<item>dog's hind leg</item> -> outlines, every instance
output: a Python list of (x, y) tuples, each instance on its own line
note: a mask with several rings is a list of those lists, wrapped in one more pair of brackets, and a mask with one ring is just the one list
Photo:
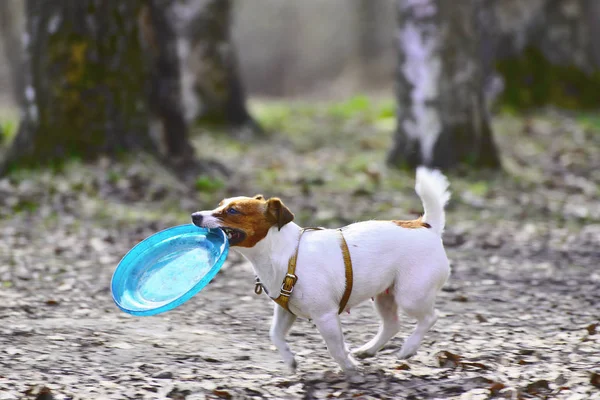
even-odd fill
[(372, 356), (384, 346), (391, 338), (397, 334), (400, 329), (400, 324), (397, 313), (398, 311), (394, 294), (387, 291), (376, 296), (374, 300), (374, 306), (381, 319), (381, 323), (377, 335), (367, 343), (361, 347), (353, 351), (353, 354), (360, 358), (364, 358)]
[(347, 352), (345, 345), (339, 317), (336, 312), (320, 316), (314, 318), (314, 322), (325, 341), (330, 354), (345, 372), (352, 372), (356, 370), (357, 364), (356, 360)]
[(296, 319), (295, 315), (287, 311), (275, 303), (273, 319), (270, 331), (270, 337), (272, 342), (278, 350), (285, 363), (291, 371), (293, 373), (295, 373), (297, 366), (296, 360), (285, 339), (286, 336)]
[(435, 297), (435, 293), (431, 293), (424, 298), (419, 299), (414, 291), (413, 293), (401, 293), (398, 299), (398, 303), (401, 309), (408, 315), (418, 320), (417, 324), (413, 332), (405, 341), (399, 353), (399, 358), (404, 359), (411, 357), (416, 353), (425, 335), (438, 319), (437, 311), (433, 307)]
[(416, 327), (412, 334), (406, 339), (399, 353), (399, 358), (404, 359), (408, 358), (414, 355), (417, 351), (424, 336), (435, 323), (438, 318), (436, 310), (432, 309), (430, 311), (422, 315), (418, 316), (418, 322)]

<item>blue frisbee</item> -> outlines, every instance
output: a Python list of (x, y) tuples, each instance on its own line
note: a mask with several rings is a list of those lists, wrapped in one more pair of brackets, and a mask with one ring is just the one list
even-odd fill
[(148, 316), (168, 311), (184, 303), (201, 290), (212, 280), (222, 266), (228, 254), (229, 244), (225, 233), (220, 229), (206, 229), (190, 224), (174, 227), (161, 231), (145, 239), (130, 250), (119, 263), (113, 275), (111, 284), (112, 296), (117, 306), (127, 313), (139, 316)]

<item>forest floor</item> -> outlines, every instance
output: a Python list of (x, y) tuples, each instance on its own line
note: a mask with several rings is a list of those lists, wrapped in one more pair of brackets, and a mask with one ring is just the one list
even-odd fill
[[(261, 140), (233, 140), (224, 133), (200, 132), (194, 139), (200, 158), (221, 161), (232, 173), (226, 177), (201, 177), (193, 184), (183, 184), (149, 157), (141, 156), (117, 162), (103, 159), (91, 164), (69, 163), (59, 171), (18, 172), (0, 181), (0, 399), (261, 399), (355, 398), (360, 399), (475, 399), (499, 398), (600, 399), (600, 120), (597, 116), (542, 111), (527, 116), (501, 115), (493, 121), (504, 168), (502, 173), (458, 171), (449, 174), (453, 196), (447, 211), (447, 227), (444, 240), (452, 265), (452, 275), (436, 303), (441, 315), (414, 358), (399, 361), (395, 355), (414, 323), (404, 317), (401, 332), (376, 357), (362, 361), (362, 376), (349, 383), (339, 371), (312, 322), (301, 320), (294, 326), (288, 339), (300, 365), (295, 375), (288, 373), (268, 337), (273, 303), (253, 294), (254, 280), (250, 265), (233, 252), (213, 282), (180, 308), (154, 317), (135, 317), (119, 311), (110, 298), (110, 278), (120, 258), (141, 239), (161, 229), (188, 222), (191, 211), (213, 208), (221, 198), (235, 194), (280, 196), (293, 211), (300, 225), (336, 227), (368, 218), (408, 219), (422, 212), (411, 172), (386, 169), (384, 159), (392, 141), (393, 104), (358, 97), (341, 104), (256, 104), (255, 113), (270, 133)], [(369, 303), (342, 316), (343, 329), (352, 348), (361, 345), (376, 333), (378, 321)]]

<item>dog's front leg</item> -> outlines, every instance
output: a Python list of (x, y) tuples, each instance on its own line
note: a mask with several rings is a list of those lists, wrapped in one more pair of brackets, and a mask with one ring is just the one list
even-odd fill
[(340, 322), (339, 317), (336, 312), (314, 318), (315, 325), (325, 340), (327, 347), (331, 355), (345, 372), (352, 372), (356, 371), (357, 363), (348, 352), (345, 344)]
[(293, 374), (296, 371), (297, 365), (294, 355), (291, 351), (285, 339), (288, 332), (296, 319), (295, 315), (287, 311), (275, 303), (272, 325), (270, 331), (270, 338), (278, 350), (285, 363)]

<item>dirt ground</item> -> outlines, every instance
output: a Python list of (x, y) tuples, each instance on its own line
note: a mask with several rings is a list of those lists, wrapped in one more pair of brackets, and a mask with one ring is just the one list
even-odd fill
[[(445, 242), (452, 265), (452, 275), (436, 304), (441, 316), (414, 357), (403, 362), (394, 355), (414, 324), (404, 317), (402, 331), (376, 357), (362, 361), (362, 375), (349, 383), (328, 354), (320, 335), (309, 321), (299, 320), (288, 338), (299, 364), (298, 373), (290, 375), (267, 337), (273, 303), (253, 293), (253, 275), (250, 265), (234, 252), (212, 283), (180, 308), (154, 317), (134, 317), (119, 311), (112, 301), (109, 284), (118, 260), (138, 241), (162, 228), (188, 222), (188, 213), (213, 206), (219, 198), (234, 194), (257, 194), (282, 197), (303, 225), (339, 226), (365, 218), (409, 218), (421, 212), (412, 173), (385, 169), (382, 161), (390, 142), (389, 125), (370, 106), (348, 118), (343, 107), (317, 111), (313, 108), (288, 107), (258, 111), (263, 124), (277, 132), (258, 142), (233, 142), (222, 134), (201, 133), (195, 140), (200, 158), (216, 158), (231, 170), (231, 176), (199, 179), (194, 186), (181, 183), (145, 156), (118, 162), (100, 160), (90, 165), (69, 164), (61, 171), (23, 172), (0, 180), (0, 399), (322, 399), (480, 399), (497, 398), (600, 399), (600, 124), (592, 118), (546, 112), (527, 117), (497, 117), (495, 127), (504, 165), (504, 173), (453, 172), (450, 176), (453, 199), (448, 209)], [(360, 346), (377, 332), (377, 319), (369, 303), (342, 317), (344, 332), (352, 347)]]

